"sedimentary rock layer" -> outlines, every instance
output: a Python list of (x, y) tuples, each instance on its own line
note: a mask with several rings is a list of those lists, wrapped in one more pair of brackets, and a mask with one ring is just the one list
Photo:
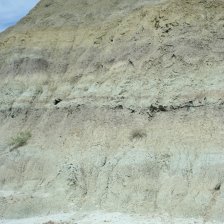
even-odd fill
[[(146, 213), (168, 213), (173, 216), (202, 217), (206, 220), (224, 220), (223, 182), (224, 178), (223, 122), (224, 52), (224, 2), (220, 0), (210, 1), (175, 1), (99, 0), (89, 1), (73, 0), (61, 1), (42, 0), (29, 14), (14, 27), (0, 34), (0, 158), (1, 162), (0, 169), (0, 214), (5, 217), (23, 217), (57, 211), (81, 208), (90, 209), (106, 209), (116, 211), (132, 211)], [(10, 137), (27, 130), (32, 133), (32, 137), (25, 146), (11, 150), (7, 143)]]

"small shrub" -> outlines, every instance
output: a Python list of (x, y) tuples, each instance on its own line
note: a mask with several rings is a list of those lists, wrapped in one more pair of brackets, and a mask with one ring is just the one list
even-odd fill
[(14, 148), (11, 149), (19, 148), (18, 147), (24, 146), (31, 137), (32, 136), (30, 132), (31, 131), (24, 131), (26, 132), (21, 132), (16, 135), (15, 137), (11, 137), (9, 141), (9, 145)]
[(131, 140), (138, 139), (139, 140), (147, 136), (147, 134), (142, 130), (134, 130), (131, 134), (130, 138)]

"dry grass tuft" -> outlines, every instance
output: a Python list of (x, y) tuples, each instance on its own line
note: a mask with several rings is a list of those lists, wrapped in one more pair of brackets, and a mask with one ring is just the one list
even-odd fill
[(140, 140), (148, 136), (147, 135), (145, 132), (146, 131), (141, 130), (135, 130), (131, 133), (130, 140)]
[(26, 143), (27, 145), (27, 142), (32, 136), (30, 131), (26, 131), (24, 132), (20, 132), (15, 136), (10, 138), (9, 141), (9, 147), (10, 145), (12, 147), (11, 152), (12, 150), (25, 145)]

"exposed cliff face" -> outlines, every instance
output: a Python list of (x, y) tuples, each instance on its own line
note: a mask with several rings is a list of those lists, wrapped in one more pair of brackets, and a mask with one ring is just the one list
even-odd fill
[[(163, 2), (143, 1), (98, 1), (94, 2), (82, 1), (68, 1), (64, 2), (58, 1), (41, 1), (37, 7), (14, 28), (1, 35), (1, 54), (0, 65), (2, 78), (14, 77), (19, 82), (9, 85), (17, 85), (18, 91), (14, 98), (10, 96), (9, 100), (11, 104), (29, 88), (30, 97), (26, 95), (26, 100), (30, 100), (36, 94), (35, 89), (38, 93), (43, 92), (38, 98), (38, 102), (48, 103), (51, 98), (61, 97), (68, 101), (75, 101), (76, 104), (113, 105), (121, 104), (125, 107), (148, 107), (152, 104), (161, 104), (165, 106), (178, 106), (193, 100), (195, 104), (210, 104), (222, 102), (223, 82), (222, 78), (223, 66), (223, 1), (167, 1)], [(35, 85), (26, 84), (34, 78)], [(8, 104), (4, 100), (3, 105)]]
[[(0, 204), (0, 214), (5, 217), (18, 217), (74, 208), (95, 208), (152, 213), (165, 212), (175, 216), (196, 217), (200, 216), (207, 220), (213, 219), (224, 220), (224, 187), (223, 115), (224, 63), (224, 2), (220, 0), (210, 1), (147, 1), (127, 0), (62, 1), (42, 0), (31, 13), (16, 25), (0, 35), (0, 111), (0, 129), (1, 169), (0, 183), (2, 194)], [(31, 130), (32, 137), (27, 145), (10, 152), (7, 143), (7, 139), (22, 130)]]

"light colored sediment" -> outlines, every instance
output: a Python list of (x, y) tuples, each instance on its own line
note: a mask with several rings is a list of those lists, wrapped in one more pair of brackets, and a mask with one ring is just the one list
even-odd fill
[[(131, 212), (146, 214), (168, 213), (172, 217), (199, 218), (204, 221), (224, 221), (224, 152), (223, 148), (224, 122), (223, 112), (224, 66), (224, 19), (223, 14), (224, 2), (220, 0), (210, 1), (136, 1), (112, 1), (106, 0), (86, 1), (76, 0), (58, 1), (42, 0), (35, 9), (16, 26), (0, 34), (0, 172), (0, 214), (2, 218), (23, 218), (51, 213), (81, 209), (104, 209), (112, 211)], [(31, 130), (32, 137), (25, 146), (12, 150), (8, 145), (8, 139), (23, 130)]]
[[(173, 216), (196, 217), (202, 217), (206, 220), (212, 219), (223, 220), (223, 160), (224, 154), (222, 149), (223, 121), (222, 110), (210, 108), (189, 110), (185, 109), (169, 112), (159, 112), (150, 121), (147, 114), (132, 113), (127, 110), (90, 109), (77, 108), (70, 111), (61, 109), (56, 109), (52, 111), (34, 111), (28, 115), (21, 112), (15, 118), (5, 117), (1, 120), (1, 136), (8, 136), (13, 133), (19, 132), (20, 128), (31, 130), (33, 136), (28, 145), (10, 152), (5, 142), (5, 148), (1, 156), (1, 165), (0, 170), (2, 174), (0, 178), (2, 190), (8, 191), (15, 190), (21, 192), (6, 196), (3, 193), (1, 212), (5, 217), (23, 217), (47, 212), (82, 208), (87, 209), (105, 208), (110, 210), (149, 213), (161, 212), (168, 213)], [(134, 133), (141, 133), (141, 138)], [(220, 184), (220, 189), (215, 188)], [(2, 139), (3, 143), (6, 139)]]
[(118, 212), (110, 213), (102, 211), (95, 211), (93, 212), (88, 212), (64, 213), (45, 216), (39, 217), (35, 217), (23, 219), (7, 219), (0, 221), (1, 224), (59, 224), (76, 224), (74, 223), (83, 224), (102, 224), (106, 223), (111, 224), (140, 224), (138, 223), (145, 224), (222, 224), (214, 221), (208, 222), (204, 222), (202, 219), (178, 218), (171, 217), (167, 215), (158, 216), (154, 215), (154, 216), (139, 215), (135, 214), (120, 213)]

